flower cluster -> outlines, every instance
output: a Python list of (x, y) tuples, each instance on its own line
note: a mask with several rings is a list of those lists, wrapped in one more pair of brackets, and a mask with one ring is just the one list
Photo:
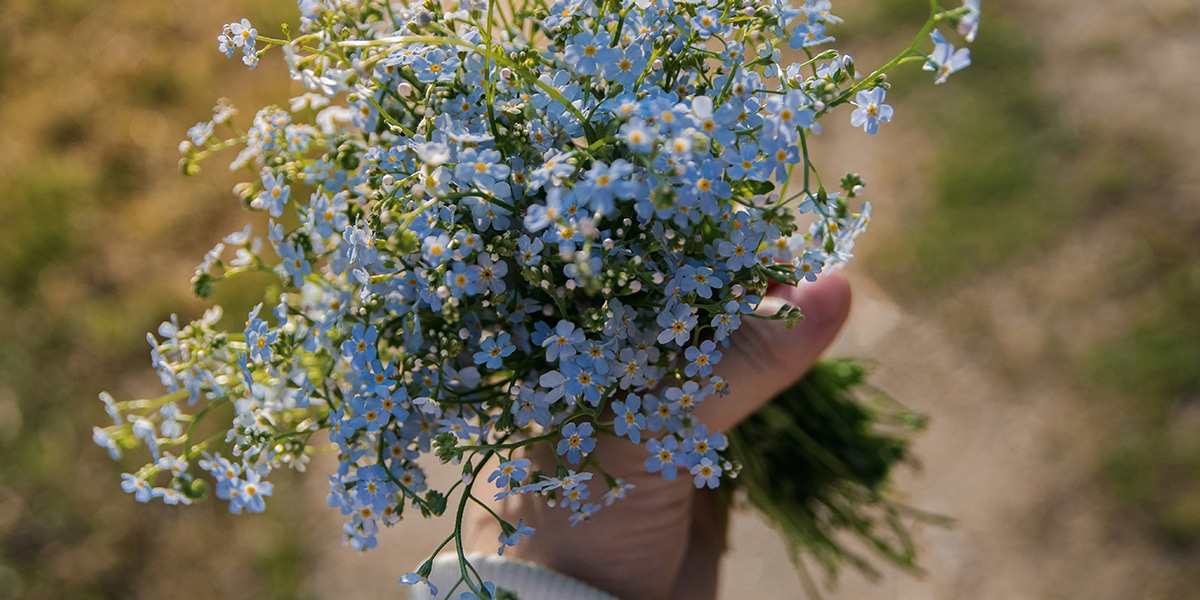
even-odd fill
[[(808, 0), (796, 8), (781, 0), (558, 0), (552, 3), (463, 0), (451, 11), (426, 3), (300, 1), (300, 32), (285, 39), (261, 38), (246, 20), (225, 26), (220, 51), (256, 65), (258, 41), (281, 49), (294, 78), (310, 90), (284, 106), (258, 110), (248, 131), (216, 140), (214, 126), (230, 124), (235, 110), (223, 104), (183, 142), (183, 171), (194, 174), (201, 159), (229, 147), (242, 147), (231, 166), (257, 174), (235, 191), (247, 207), (272, 217), (264, 237), (248, 228), (224, 238), (197, 269), (194, 287), (203, 296), (219, 281), (250, 271), (276, 272), (285, 292), (251, 311), (241, 333), (218, 330), (219, 309), (190, 324), (165, 323), (150, 340), (154, 365), (169, 393), (161, 398), (120, 403), (103, 394), (114, 423), (96, 430), (96, 441), (114, 454), (144, 443), (156, 460), (125, 478), (124, 487), (139, 498), (186, 504), (212, 486), (233, 512), (263, 510), (273, 468), (303, 468), (322, 442), (337, 452), (338, 468), (329, 478), (329, 504), (346, 515), (345, 542), (357, 549), (373, 548), (381, 527), (396, 523), (407, 509), (440, 516), (456, 491), (464, 504), (486, 483), (496, 497), (531, 493), (561, 505), (572, 523), (583, 522), (631, 489), (590, 457), (602, 430), (646, 447), (646, 470), (713, 488), (739, 468), (723, 456), (727, 439), (693, 419), (694, 408), (731, 391), (715, 369), (744, 318), (800, 319), (796, 306), (765, 315), (756, 312), (768, 284), (801, 284), (846, 263), (870, 216), (861, 178), (851, 173), (827, 190), (808, 156), (823, 117), (851, 104), (851, 123), (873, 134), (893, 116), (884, 99), (887, 71), (907, 59), (925, 60), (939, 83), (970, 62), (933, 28), (946, 21), (974, 36), (978, 4), (945, 11), (933, 3), (927, 25), (911, 48), (876, 72), (860, 74), (849, 56), (821, 49), (837, 22), (827, 0)], [(423, 466), (432, 460), (462, 465), (463, 479), (446, 491), (429, 488)], [(560, 462), (554, 472), (535, 471), (519, 450), (534, 443), (549, 443)], [(533, 531), (522, 524), (502, 523), (501, 551)], [(232, 421), (215, 432), (199, 424), (208, 416), (232, 413)], [(488, 586), (466, 578), (470, 593), (487, 598)], [(796, 61), (786, 62), (775, 41), (784, 39)], [(406, 575), (404, 583), (425, 581), (428, 571)], [(919, 49), (932, 33), (932, 55)]]

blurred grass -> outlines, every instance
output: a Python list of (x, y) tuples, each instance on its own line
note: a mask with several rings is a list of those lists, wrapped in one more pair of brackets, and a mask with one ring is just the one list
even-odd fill
[[(974, 63), (943, 86), (929, 86), (929, 74), (916, 68), (900, 69), (892, 79), (898, 100), (921, 111), (922, 126), (936, 141), (935, 163), (928, 176), (931, 201), (911, 228), (873, 256), (868, 267), (891, 285), (911, 296), (928, 294), (933, 289), (1004, 267), (1038, 249), (1078, 216), (1085, 200), (1062, 179), (1061, 164), (1077, 150), (1076, 142), (1055, 120), (1056, 108), (1035, 85), (1037, 56), (1035, 47), (1017, 22), (1002, 10), (992, 10), (988, 14), (987, 33), (970, 46)], [(919, 3), (897, 0), (884, 1), (866, 27), (880, 30), (899, 19), (919, 24), (926, 15)]]
[[(95, 395), (104, 388), (121, 397), (161, 393), (148, 364), (144, 335), (175, 310), (185, 319), (198, 316), (204, 305), (191, 298), (188, 282), (193, 264), (208, 248), (243, 219), (228, 191), (237, 178), (218, 169), (204, 181), (184, 182), (176, 167), (178, 142), (192, 123), (206, 118), (215, 99), (225, 93), (246, 104), (287, 97), (287, 76), (274, 64), (256, 74), (253, 88), (242, 65), (221, 60), (213, 41), (221, 23), (244, 15), (264, 24), (290, 18), (295, 4), (281, 0), (239, 9), (233, 2), (173, 3), (8, 0), (0, 12), (0, 112), (0, 300), (0, 598), (301, 598), (308, 556), (294, 507), (281, 501), (267, 518), (234, 518), (215, 502), (188, 509), (139, 505), (119, 490), (119, 471), (135, 468), (148, 457), (136, 456), (114, 465), (91, 441), (90, 427), (106, 418)], [(261, 290), (233, 284), (221, 293), (231, 312), (241, 311), (261, 297)], [(299, 492), (286, 480), (278, 492), (284, 496)]]
[[(1142, 252), (1113, 260), (1113, 281), (1135, 282), (1084, 293), (1122, 297), (1133, 286), (1138, 297), (1111, 328), (1114, 334), (1069, 362), (1081, 377), (1081, 393), (1106, 397), (1113, 435), (1105, 437), (1099, 471), (1124, 509), (1173, 549), (1200, 547), (1200, 411), (1200, 245), (1200, 219), (1195, 214), (1170, 222), (1140, 206), (1146, 198), (1167, 194), (1178, 165), (1166, 142), (1130, 123), (1090, 124), (1082, 131), (1069, 130), (1061, 117), (1060, 101), (1039, 88), (1039, 51), (1013, 7), (987, 5), (985, 30), (971, 46), (973, 65), (936, 90), (927, 85), (928, 73), (915, 69), (899, 70), (893, 78), (897, 101), (917, 110), (936, 144), (926, 206), (900, 236), (886, 241), (866, 259), (867, 268), (908, 306), (919, 307), (991, 275), (1014, 272), (1051, 254), (1067, 233), (1108, 218), (1126, 221)], [(922, 4), (901, 0), (872, 3), (871, 17), (854, 23), (847, 38), (887, 35), (899, 22), (919, 25), (926, 17)]]
[[(1182, 549), (1200, 544), (1200, 335), (1200, 253), (1194, 243), (1169, 249), (1171, 239), (1162, 240), (1161, 227), (1152, 238), (1160, 242), (1133, 264), (1141, 271), (1160, 274), (1137, 304), (1143, 313), (1126, 334), (1093, 350), (1083, 362), (1090, 379), (1122, 397), (1131, 409), (1115, 428), (1115, 435), (1106, 452), (1104, 470), (1121, 500), (1144, 511), (1153, 529), (1167, 542)], [(1194, 228), (1185, 239), (1194, 240)]]

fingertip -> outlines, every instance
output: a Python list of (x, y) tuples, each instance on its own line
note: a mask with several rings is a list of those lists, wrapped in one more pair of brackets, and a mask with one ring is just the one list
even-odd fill
[(839, 329), (848, 316), (852, 302), (852, 291), (849, 281), (841, 274), (836, 271), (818, 279), (813, 285), (802, 300), (801, 309), (807, 318), (829, 324)]
[(768, 291), (790, 304), (799, 308), (804, 316), (802, 324), (806, 329), (815, 326), (839, 328), (848, 316), (852, 300), (852, 291), (848, 280), (836, 271), (821, 276), (814, 282), (803, 282), (797, 287), (784, 287)]
[(850, 283), (841, 274), (831, 273), (821, 276), (816, 282), (805, 282), (797, 287), (783, 287), (767, 291), (775, 300), (799, 307), (805, 318), (796, 326), (788, 330), (780, 321), (755, 320), (746, 323), (744, 329), (735, 333), (734, 345), (718, 369), (737, 398), (736, 402), (705, 403), (696, 409), (701, 420), (717, 430), (728, 430), (804, 375), (833, 342), (848, 316), (852, 297)]

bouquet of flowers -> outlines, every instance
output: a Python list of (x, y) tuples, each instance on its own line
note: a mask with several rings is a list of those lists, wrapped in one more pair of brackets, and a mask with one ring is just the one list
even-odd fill
[[(922, 62), (939, 84), (971, 61), (935, 28), (949, 23), (972, 40), (978, 25), (978, 0), (947, 10), (931, 0), (929, 19), (911, 46), (869, 74), (834, 49), (827, 28), (840, 22), (823, 0), (649, 0), (461, 1), (299, 0), (300, 27), (269, 39), (244, 20), (224, 27), (219, 49), (254, 68), (265, 51), (277, 48), (306, 94), (258, 111), (244, 132), (225, 102), (182, 143), (182, 171), (194, 175), (201, 160), (224, 149), (241, 148), (230, 168), (254, 174), (234, 191), (248, 209), (270, 214), (265, 236), (248, 227), (217, 243), (196, 270), (193, 289), (204, 297), (222, 280), (256, 270), (277, 273), (284, 293), (249, 312), (243, 331), (219, 331), (220, 308), (187, 325), (172, 319), (148, 337), (154, 365), (169, 393), (159, 398), (119, 402), (101, 393), (113, 423), (95, 429), (95, 440), (114, 456), (145, 445), (154, 459), (121, 483), (137, 500), (187, 504), (212, 491), (236, 513), (264, 511), (276, 468), (304, 469), (315, 451), (337, 452), (327, 502), (346, 516), (345, 541), (359, 551), (373, 548), (380, 531), (414, 510), (424, 516), (459, 515), (440, 549), (462, 536), (462, 508), (478, 496), (536, 495), (563, 506), (563, 518), (579, 524), (634, 490), (589, 456), (601, 433), (644, 445), (648, 471), (692, 478), (697, 487), (743, 486), (754, 503), (782, 525), (797, 553), (814, 556), (832, 571), (845, 559), (867, 566), (841, 546), (836, 531), (855, 532), (897, 563), (911, 564), (912, 550), (884, 489), (891, 466), (905, 458), (904, 438), (876, 432), (872, 425), (890, 416), (856, 401), (863, 370), (853, 362), (826, 363), (729, 436), (698, 423), (692, 408), (732, 392), (718, 373), (723, 351), (745, 318), (799, 321), (803, 307), (783, 306), (764, 312), (760, 304), (768, 284), (801, 285), (845, 264), (871, 215), (858, 174), (827, 188), (809, 156), (811, 141), (839, 107), (869, 135), (891, 120), (886, 73), (903, 62)], [(460, 465), (463, 478), (447, 489), (431, 489), (422, 468), (432, 461)], [(535, 471), (521, 452), (534, 444), (549, 444), (559, 459), (554, 472)], [(493, 594), (464, 563), (463, 588), (481, 598)], [(532, 532), (518, 524), (502, 522), (502, 549)], [(401, 581), (426, 581), (428, 564)], [(884, 540), (878, 529), (897, 532), (897, 544)]]

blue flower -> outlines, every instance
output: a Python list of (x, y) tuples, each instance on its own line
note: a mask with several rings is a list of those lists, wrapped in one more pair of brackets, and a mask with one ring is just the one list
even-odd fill
[(365, 327), (361, 324), (356, 324), (352, 330), (351, 339), (344, 341), (341, 347), (343, 356), (351, 358), (353, 364), (360, 369), (376, 357), (377, 350), (375, 345), (378, 335), (375, 326)]
[(661, 472), (664, 479), (673, 480), (677, 477), (676, 453), (679, 449), (678, 440), (672, 436), (667, 436), (661, 441), (657, 439), (649, 439), (644, 447), (653, 454), (646, 459), (644, 465), (649, 473)]
[(967, 9), (967, 13), (959, 19), (957, 27), (958, 32), (963, 35), (967, 42), (973, 42), (978, 32), (980, 11), (980, 0), (964, 0), (963, 7)]
[(678, 271), (680, 291), (687, 293), (695, 292), (701, 298), (710, 298), (713, 293), (713, 289), (722, 287), (724, 282), (716, 275), (713, 269), (704, 266), (696, 267), (686, 265)]
[(641, 443), (640, 430), (646, 427), (645, 416), (640, 412), (641, 400), (637, 395), (630, 394), (622, 401), (613, 402), (611, 406), (616, 416), (614, 420), (614, 432), (620, 436), (625, 436), (635, 443)]
[(481, 598), (473, 592), (468, 591), (464, 592), (460, 595), (459, 600), (492, 600), (496, 598), (495, 584), (491, 582), (484, 582), (482, 585), (485, 596)]
[(588, 342), (583, 345), (583, 350), (575, 362), (582, 367), (593, 371), (599, 375), (605, 375), (609, 373), (610, 369), (610, 361), (614, 358), (614, 354), (612, 350), (604, 345), (596, 342)]
[(703, 425), (697, 425), (694, 430), (692, 436), (683, 441), (681, 448), (694, 457), (696, 462), (706, 457), (717, 463), (719, 457), (718, 452), (726, 449), (728, 444), (727, 438), (722, 433), (716, 433), (709, 435), (707, 427)]
[(566, 320), (560, 320), (553, 331), (552, 335), (548, 336), (542, 344), (546, 349), (546, 357), (548, 361), (563, 361), (576, 355), (579, 346), (586, 341), (585, 333), (581, 330), (576, 328), (575, 324)]
[(627, 179), (633, 170), (632, 165), (622, 159), (617, 159), (610, 165), (597, 160), (585, 175), (584, 181), (577, 183), (574, 192), (578, 197), (585, 198), (591, 210), (599, 215), (611, 215), (615, 210), (615, 198), (629, 198), (633, 189)]
[[(551, 149), (544, 157), (544, 163), (529, 175), (529, 190), (535, 190), (540, 189), (549, 183), (564, 179), (572, 175), (576, 166), (570, 161), (574, 157), (574, 152), (564, 152), (557, 149)], [(548, 204), (552, 197), (548, 196), (547, 200)]]
[(764, 108), (773, 115), (770, 121), (772, 125), (778, 128), (779, 134), (786, 136), (789, 141), (795, 141), (797, 137), (797, 130), (811, 127), (816, 114), (809, 107), (811, 103), (808, 97), (800, 90), (790, 90), (784, 95), (771, 97)]
[(805, 250), (801, 257), (796, 258), (794, 262), (797, 269), (797, 275), (799, 275), (805, 280), (811, 282), (815, 282), (823, 267), (825, 259), (823, 252), (810, 248)]
[(811, 47), (831, 42), (835, 40), (834, 38), (825, 34), (826, 30), (824, 25), (813, 20), (808, 23), (797, 26), (794, 30), (789, 42), (789, 47), (794, 50)]
[(441, 264), (452, 257), (450, 249), (450, 239), (448, 235), (439, 231), (426, 237), (423, 243), (423, 256), (427, 263), (435, 266)]
[(372, 396), (357, 396), (350, 402), (355, 414), (345, 425), (355, 430), (364, 430), (371, 433), (378, 431), (387, 425), (391, 418), (390, 411), (383, 410), (382, 402), (379, 398)]
[(213, 121), (207, 121), (198, 123), (188, 130), (187, 134), (193, 144), (199, 146), (203, 144), (210, 139), (213, 133)]
[(407, 388), (401, 385), (396, 387), (394, 392), (383, 386), (376, 387), (376, 393), (379, 399), (379, 408), (384, 414), (389, 414), (397, 420), (402, 421), (409, 416), (408, 410), (404, 408), (404, 404), (408, 399), (408, 395)]
[(517, 399), (513, 404), (510, 410), (513, 414), (519, 427), (526, 427), (532, 422), (545, 426), (551, 422), (552, 418), (549, 408), (551, 401), (544, 392), (537, 392), (528, 388), (521, 388)]
[(153, 496), (157, 498), (161, 498), (165, 505), (177, 505), (181, 504), (186, 505), (191, 504), (191, 500), (177, 489), (172, 488), (156, 487), (153, 491)]
[(383, 465), (376, 464), (356, 469), (356, 475), (358, 482), (354, 489), (356, 498), (362, 505), (371, 507), (380, 511), (393, 503), (392, 495), (399, 491), (399, 487), (389, 479), (389, 474)]
[(946, 41), (936, 29), (931, 35), (935, 43), (935, 48), (929, 59), (924, 65), (924, 70), (935, 72), (935, 84), (943, 84), (950, 75), (971, 65), (970, 51), (967, 47), (956, 50), (954, 46)]
[(715, 341), (721, 341), (726, 340), (731, 332), (737, 329), (740, 325), (740, 316), (738, 308), (738, 303), (735, 301), (729, 301), (723, 308), (725, 311), (714, 316), (710, 324), (714, 329), (713, 337)]
[(215, 495), (220, 499), (227, 500), (231, 499), (233, 491), (239, 488), (241, 484), (240, 476), (242, 472), (240, 465), (231, 462), (225, 458), (218, 455), (214, 459), (202, 461), (201, 467), (206, 468), (216, 483)]
[(237, 47), (226, 26), (226, 28), (217, 38), (219, 51), (224, 54), (228, 58), (232, 58), (234, 55)]
[(282, 175), (276, 175), (265, 169), (262, 174), (263, 190), (251, 203), (251, 207), (262, 210), (267, 210), (272, 217), (278, 217), (282, 216), (282, 210), (290, 195), (290, 186), (285, 184), (286, 178)]
[(622, 51), (618, 48), (614, 48), (613, 56), (603, 64), (603, 74), (608, 81), (618, 84), (630, 90), (638, 78), (644, 71), (648, 64), (644, 50), (640, 44), (633, 44)]
[(304, 278), (312, 273), (311, 264), (307, 259), (302, 248), (298, 245), (290, 242), (285, 242), (279, 246), (278, 250), (281, 260), (280, 266), (285, 276), (291, 279), (293, 287), (301, 287), (304, 282)]
[(712, 371), (712, 366), (719, 362), (722, 357), (722, 353), (716, 350), (716, 345), (714, 341), (710, 340), (706, 340), (698, 346), (690, 346), (685, 352), (685, 357), (689, 362), (684, 371), (686, 376), (691, 377), (698, 375), (703, 376), (708, 376)]
[(717, 247), (717, 251), (720, 256), (727, 258), (725, 265), (731, 271), (736, 271), (750, 267), (756, 264), (756, 251), (760, 241), (757, 237), (753, 237), (743, 229), (737, 229), (732, 232), (729, 239), (720, 241)]
[(590, 499), (590, 491), (586, 483), (580, 482), (570, 482), (565, 478), (562, 487), (562, 498), (561, 502), (564, 506), (573, 510), (578, 510), (585, 500)]
[(122, 479), (121, 487), (124, 491), (135, 495), (135, 500), (144, 503), (148, 502), (152, 497), (153, 490), (151, 485), (143, 479), (130, 474), (126, 473), (121, 475)]
[(697, 489), (707, 487), (715, 489), (719, 486), (722, 469), (709, 458), (705, 457), (700, 459), (698, 463), (692, 467), (690, 472), (694, 475), (694, 484)]
[(472, 217), (476, 227), (481, 232), (489, 230), (503, 231), (508, 229), (510, 223), (508, 210), (484, 199), (472, 197), (467, 199), (472, 213)]
[(797, 144), (791, 142), (786, 135), (777, 135), (762, 140), (760, 144), (764, 153), (762, 173), (769, 177), (773, 176), (778, 182), (787, 180), (789, 166), (801, 162), (801, 156)]
[(722, 13), (718, 10), (710, 8), (704, 7), (697, 10), (696, 14), (691, 20), (691, 24), (701, 39), (706, 39), (712, 36), (723, 36), (728, 30), (728, 26), (721, 22)]
[(503, 365), (503, 359), (512, 354), (516, 349), (511, 342), (511, 335), (505, 332), (501, 332), (497, 335), (486, 338), (480, 344), (480, 350), (472, 356), (476, 365), (483, 365), (490, 369), (500, 369)]
[(457, 417), (450, 419), (441, 419), (436, 422), (439, 426), (438, 433), (454, 433), (459, 439), (468, 440), (473, 435), (479, 434), (481, 430), (478, 426), (471, 425), (463, 417)]
[(740, 107), (733, 102), (728, 102), (714, 112), (712, 99), (706, 96), (698, 96), (693, 99), (692, 110), (697, 121), (697, 127), (700, 132), (724, 146), (732, 145), (736, 139), (736, 134), (733, 129), (737, 123), (738, 117), (741, 111)]
[(571, 38), (565, 48), (564, 55), (565, 60), (572, 65), (573, 71), (579, 75), (591, 75), (599, 72), (602, 65), (611, 61), (615, 53), (610, 47), (612, 40), (611, 36), (606, 30), (602, 30), (595, 35), (586, 31), (580, 33)]
[(514, 531), (511, 535), (506, 536), (502, 533), (499, 539), (501, 545), (498, 550), (498, 554), (502, 556), (506, 547), (511, 547), (516, 545), (522, 536), (527, 537), (531, 536), (535, 533), (535, 529), (525, 525), (523, 519), (520, 519)]
[(575, 510), (569, 519), (573, 527), (578, 524), (589, 520), (597, 512), (602, 509), (601, 505), (593, 503), (589, 503)]
[(265, 498), (273, 493), (273, 485), (266, 481), (262, 481), (259, 474), (255, 471), (249, 471), (236, 490), (232, 491), (229, 508), (231, 513), (240, 514), (243, 509), (253, 513), (262, 513), (265, 509)]
[(499, 180), (504, 180), (510, 174), (510, 168), (501, 162), (501, 154), (494, 150), (487, 150), (479, 151), (470, 147), (459, 156), (459, 163), (455, 170), (456, 177), (465, 182), (472, 182), (481, 187), (491, 187)]
[(562, 438), (555, 449), (558, 455), (566, 455), (567, 460), (574, 465), (582, 461), (582, 456), (591, 452), (595, 447), (595, 440), (591, 437), (594, 429), (590, 423), (584, 423), (578, 426), (574, 423), (568, 423), (561, 431)]
[(240, 22), (228, 24), (229, 37), (235, 47), (248, 47), (252, 48), (255, 46), (257, 37), (257, 30), (252, 27), (248, 19), (243, 18)]
[(699, 169), (689, 170), (688, 181), (691, 186), (690, 193), (699, 203), (701, 209), (707, 216), (715, 216), (719, 209), (719, 200), (728, 199), (731, 195), (731, 185), (724, 178), (724, 166), (721, 161), (711, 160), (703, 163)]
[(453, 54), (448, 54), (439, 48), (435, 48), (422, 55), (418, 55), (413, 58), (411, 65), (417, 76), (418, 81), (425, 83), (437, 81), (449, 82), (454, 80), (461, 61)]
[(399, 583), (405, 585), (414, 585), (418, 583), (422, 583), (426, 585), (430, 596), (436, 597), (438, 593), (438, 588), (426, 578), (414, 572), (404, 574), (399, 580)]
[(681, 346), (686, 343), (692, 329), (697, 324), (697, 318), (691, 314), (691, 307), (686, 304), (680, 303), (675, 306), (673, 310), (661, 312), (657, 318), (657, 324), (664, 329), (656, 338), (661, 345), (672, 341)]
[(444, 277), (444, 281), (450, 289), (452, 294), (458, 297), (474, 295), (478, 293), (478, 289), (476, 285), (479, 275), (477, 270), (469, 268), (466, 264), (461, 261), (454, 261)]
[(486, 254), (481, 254), (477, 261), (477, 266), (473, 267), (476, 275), (476, 282), (481, 291), (499, 295), (505, 291), (506, 287), (503, 277), (508, 273), (508, 265), (504, 260), (494, 261)]
[(313, 195), (311, 202), (310, 216), (308, 221), (317, 235), (323, 238), (333, 238), (334, 234), (344, 231), (349, 223), (349, 218), (346, 214), (347, 207), (345, 194), (338, 194), (330, 197), (318, 192)]
[(595, 7), (591, 0), (559, 0), (550, 7), (549, 14), (543, 21), (543, 25), (548, 29), (554, 29), (569, 24), (582, 17), (595, 14)]
[(518, 240), (518, 250), (516, 257), (518, 264), (525, 266), (534, 267), (538, 266), (541, 262), (541, 253), (544, 248), (544, 244), (538, 239), (522, 235)]
[(278, 339), (278, 330), (270, 330), (266, 322), (256, 316), (263, 304), (258, 304), (250, 314), (244, 334), (249, 351), (250, 358), (259, 364), (270, 362), (272, 355), (272, 346)]
[(609, 506), (617, 500), (626, 498), (628, 491), (637, 487), (632, 484), (625, 482), (622, 478), (617, 478), (613, 486), (604, 494), (605, 506)]
[(674, 412), (686, 414), (694, 408), (704, 397), (704, 393), (696, 381), (687, 381), (678, 387), (672, 387), (665, 390), (663, 394), (664, 398), (670, 401)]
[(866, 133), (873, 135), (878, 132), (880, 123), (890, 122), (894, 112), (892, 106), (882, 104), (887, 91), (880, 86), (868, 91), (861, 91), (857, 94), (855, 104), (858, 108), (851, 114), (851, 124), (855, 127), (863, 127)]
[(503, 488), (508, 487), (512, 483), (519, 483), (525, 479), (528, 475), (527, 469), (531, 466), (531, 461), (527, 459), (519, 459), (501, 463), (498, 467), (488, 478), (488, 482), (494, 482), (498, 488)]
[(644, 123), (636, 121), (632, 121), (621, 126), (619, 137), (631, 150), (639, 152), (650, 152), (653, 143), (656, 137)]

